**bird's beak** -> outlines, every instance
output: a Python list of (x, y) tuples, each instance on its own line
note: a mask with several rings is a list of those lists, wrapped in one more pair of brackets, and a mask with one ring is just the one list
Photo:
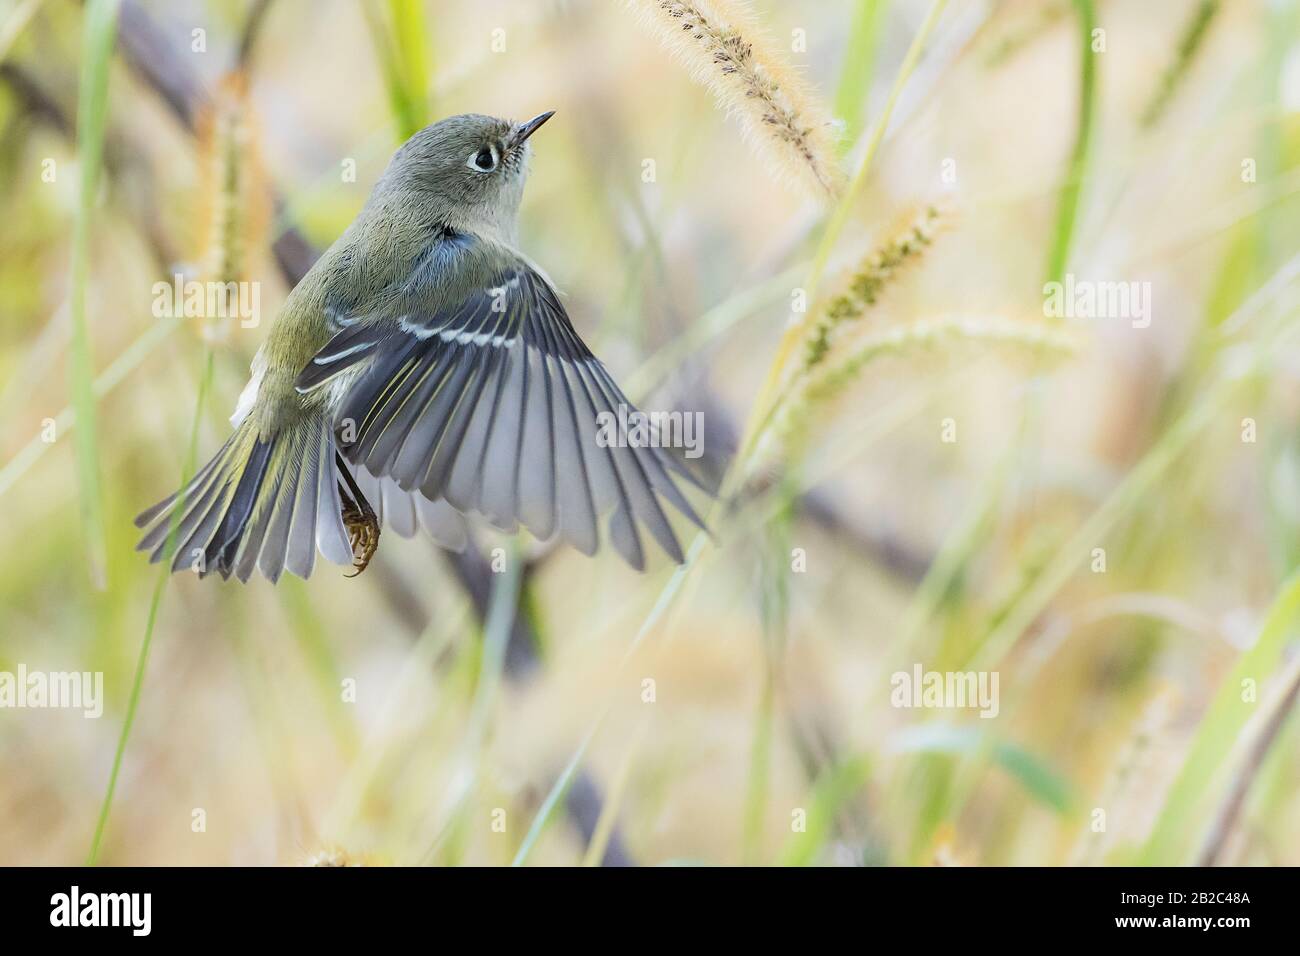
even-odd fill
[(518, 126), (511, 140), (511, 147), (517, 147), (527, 140), (532, 134), (554, 115), (554, 111), (547, 111)]

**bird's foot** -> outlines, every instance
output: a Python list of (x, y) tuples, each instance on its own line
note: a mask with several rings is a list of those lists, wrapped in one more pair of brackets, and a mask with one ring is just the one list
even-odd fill
[(347, 530), (352, 551), (354, 572), (346, 577), (355, 577), (365, 570), (377, 550), (380, 532), (379, 522), (363, 497), (359, 503), (349, 500), (344, 503), (342, 510), (342, 518)]
[(356, 483), (344, 459), (336, 451), (336, 463), (341, 479), (339, 486), (341, 504), (341, 516), (349, 537), (349, 543), (352, 551), (354, 572), (346, 577), (355, 577), (366, 569), (377, 549), (380, 533), (379, 521), (374, 511)]

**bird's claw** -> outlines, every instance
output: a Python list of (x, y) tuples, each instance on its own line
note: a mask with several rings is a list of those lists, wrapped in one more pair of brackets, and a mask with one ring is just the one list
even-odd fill
[(349, 501), (342, 506), (342, 518), (347, 530), (352, 551), (354, 572), (345, 577), (355, 577), (365, 570), (377, 549), (380, 533), (379, 522), (371, 509), (363, 502), (360, 506), (354, 502)]
[(341, 517), (347, 531), (353, 559), (354, 572), (345, 577), (355, 577), (365, 570), (377, 549), (380, 533), (379, 521), (374, 511), (356, 483), (342, 456), (336, 451), (335, 455), (339, 476), (339, 491), (341, 503)]

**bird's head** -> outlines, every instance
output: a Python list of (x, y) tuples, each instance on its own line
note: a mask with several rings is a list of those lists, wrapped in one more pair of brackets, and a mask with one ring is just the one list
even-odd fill
[(446, 118), (415, 133), (396, 153), (375, 191), (390, 198), (421, 205), (441, 221), (457, 229), (477, 233), (512, 234), (520, 204), (531, 150), (529, 137), (554, 114), (551, 110), (522, 123), (478, 114), (464, 114)]

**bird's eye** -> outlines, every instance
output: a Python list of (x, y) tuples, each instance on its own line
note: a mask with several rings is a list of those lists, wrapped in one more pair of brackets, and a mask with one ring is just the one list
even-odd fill
[(469, 167), (480, 172), (489, 172), (495, 169), (499, 158), (496, 148), (491, 145), (485, 145), (470, 156), (466, 162)]

